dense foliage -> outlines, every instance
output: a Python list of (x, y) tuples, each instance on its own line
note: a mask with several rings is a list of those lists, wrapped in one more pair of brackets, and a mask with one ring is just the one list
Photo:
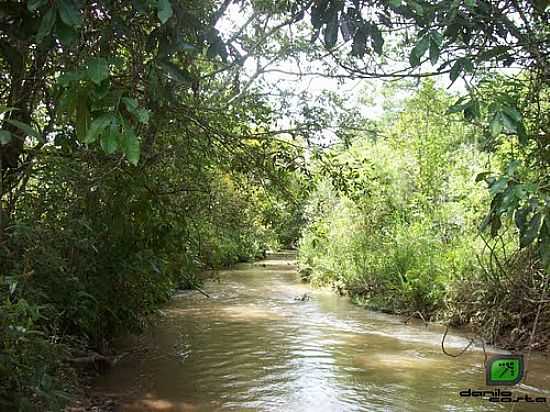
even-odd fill
[[(454, 325), (472, 324), (487, 342), (518, 347), (528, 344), (541, 297), (548, 286), (545, 282), (541, 249), (522, 240), (527, 234), (521, 224), (511, 219), (502, 220), (500, 230), (492, 234), (481, 232), (479, 227), (485, 216), (485, 208), (497, 184), (490, 180), (490, 194), (483, 186), (481, 178), (499, 172), (523, 182), (533, 178), (529, 191), (519, 192), (517, 202), (542, 195), (535, 182), (540, 178), (538, 169), (520, 169), (517, 160), (510, 164), (510, 145), (506, 145), (490, 157), (482, 151), (485, 141), (478, 128), (465, 124), (459, 116), (449, 113), (455, 98), (434, 87), (433, 82), (424, 82), (416, 94), (408, 99), (396, 119), (378, 122), (375, 133), (358, 133), (350, 147), (340, 146), (331, 150), (329, 167), (322, 161), (316, 165), (317, 188), (309, 200), (306, 210), (308, 223), (300, 243), (300, 263), (303, 277), (316, 284), (332, 286), (372, 308), (397, 313), (415, 314), (426, 320), (450, 320)], [(549, 323), (542, 321), (537, 325), (538, 348), (548, 344)], [(547, 319), (547, 308), (540, 319)]]
[(67, 396), (71, 360), (90, 351), (108, 355), (110, 338), (118, 334), (140, 330), (146, 318), (173, 294), (178, 287), (194, 286), (198, 270), (220, 267), (262, 256), (266, 249), (289, 245), (296, 240), (300, 219), (300, 195), (305, 182), (297, 173), (304, 165), (302, 147), (271, 131), (272, 117), (267, 101), (253, 93), (241, 94), (238, 101), (227, 103), (237, 92), (226, 86), (239, 87), (230, 69), (224, 67), (227, 52), (214, 26), (226, 6), (218, 9), (213, 2), (177, 2), (162, 1), (126, 2), (31, 1), (0, 3), (0, 59), (2, 128), (0, 132), (0, 408), (12, 410), (60, 409)]

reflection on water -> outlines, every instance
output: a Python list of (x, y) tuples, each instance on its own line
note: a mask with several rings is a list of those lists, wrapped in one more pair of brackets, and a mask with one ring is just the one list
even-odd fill
[[(418, 325), (404, 325), (401, 319), (364, 310), (329, 292), (310, 289), (299, 281), (291, 255), (277, 255), (268, 260), (220, 273), (221, 282), (209, 282), (205, 285), (211, 298), (192, 292), (179, 295), (146, 334), (124, 344), (131, 347), (131, 354), (97, 382), (97, 389), (120, 399), (123, 412), (161, 411), (464, 411), (510, 411), (512, 406), (493, 404), (478, 398), (460, 398), (458, 392), (468, 388), (485, 390), (482, 351), (472, 349), (458, 359), (446, 356), (440, 351), (441, 328)], [(523, 387), (534, 396), (541, 396), (539, 391), (550, 391), (550, 360), (538, 354), (531, 357), (528, 386)], [(466, 339), (456, 335), (448, 337), (446, 346), (457, 351), (467, 343)], [(517, 404), (515, 411), (548, 411), (550, 405)], [(306, 293), (313, 297), (310, 301), (295, 301), (295, 297)]]

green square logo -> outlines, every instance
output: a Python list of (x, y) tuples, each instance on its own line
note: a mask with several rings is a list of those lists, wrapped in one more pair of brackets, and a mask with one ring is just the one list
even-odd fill
[(520, 382), (523, 377), (523, 355), (495, 355), (488, 360), (486, 366), (486, 379), (487, 385), (514, 385)]

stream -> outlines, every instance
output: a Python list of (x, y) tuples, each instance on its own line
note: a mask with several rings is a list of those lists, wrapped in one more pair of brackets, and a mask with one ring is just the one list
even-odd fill
[[(299, 280), (293, 254), (278, 253), (260, 262), (237, 265), (234, 269), (217, 272), (219, 279), (206, 281), (204, 287), (210, 298), (195, 291), (181, 292), (161, 312), (144, 334), (118, 343), (119, 350), (130, 353), (94, 383), (94, 390), (116, 399), (122, 412), (163, 411), (417, 411), (550, 411), (550, 358), (540, 353), (531, 354), (526, 382), (513, 390), (513, 396), (547, 397), (547, 403), (495, 403), (479, 397), (460, 397), (459, 392), (467, 390), (495, 390), (485, 385), (484, 354), (482, 348), (472, 348), (456, 359), (443, 354), (440, 347), (443, 327), (415, 321), (404, 324), (404, 318), (369, 311), (330, 291), (313, 289)], [(460, 332), (451, 332), (446, 340), (446, 350), (457, 354), (469, 341)], [(486, 348), (489, 353), (508, 353), (492, 348)], [(307, 293), (311, 300), (295, 300)]]

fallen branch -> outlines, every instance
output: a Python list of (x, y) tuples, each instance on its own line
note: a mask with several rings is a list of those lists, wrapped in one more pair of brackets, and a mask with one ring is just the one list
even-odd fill
[(199, 287), (198, 286), (194, 286), (194, 288), (192, 289), (196, 290), (208, 298), (210, 298), (210, 295)]
[(104, 363), (109, 366), (113, 366), (116, 362), (116, 358), (106, 356), (93, 352), (89, 355), (80, 357), (66, 359), (68, 362), (76, 364), (89, 364)]

